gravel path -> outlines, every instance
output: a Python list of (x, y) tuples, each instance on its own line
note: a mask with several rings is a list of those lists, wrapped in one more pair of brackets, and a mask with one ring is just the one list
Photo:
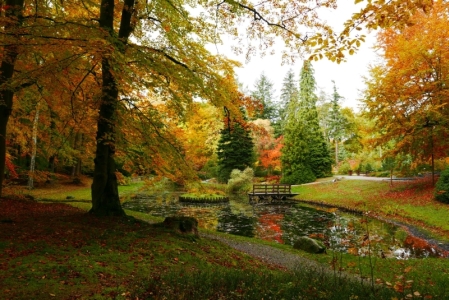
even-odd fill
[(306, 267), (317, 269), (325, 269), (322, 265), (316, 262), (285, 251), (266, 245), (248, 242), (238, 241), (231, 238), (227, 238), (220, 235), (216, 235), (203, 233), (199, 233), (201, 237), (217, 240), (233, 248), (260, 259), (268, 263), (281, 266), (291, 270), (295, 270)]
[[(291, 253), (266, 245), (248, 242), (240, 241), (220, 235), (216, 235), (207, 233), (200, 233), (200, 237), (203, 237), (219, 241), (233, 248), (263, 261), (269, 264), (280, 266), (296, 272), (303, 270), (311, 270), (314, 272), (321, 274), (325, 273), (332, 276), (335, 275), (333, 270), (327, 266), (292, 253)], [(370, 284), (368, 280), (363, 279), (356, 275), (343, 272), (336, 275), (342, 279), (351, 281), (354, 283)]]

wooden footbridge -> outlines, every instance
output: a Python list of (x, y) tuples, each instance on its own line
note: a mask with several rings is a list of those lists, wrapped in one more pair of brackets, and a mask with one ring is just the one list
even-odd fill
[(285, 200), (299, 194), (291, 193), (291, 184), (254, 184), (252, 192), (248, 193), (250, 203), (262, 201), (265, 202), (270, 202), (280, 200)]

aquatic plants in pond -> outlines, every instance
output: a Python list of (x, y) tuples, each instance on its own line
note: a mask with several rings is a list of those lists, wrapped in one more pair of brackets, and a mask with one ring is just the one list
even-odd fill
[(220, 187), (207, 184), (194, 184), (187, 187), (188, 191), (189, 192), (181, 194), (178, 198), (180, 202), (201, 203), (210, 203), (208, 204), (216, 203), (229, 202), (229, 198), (224, 191)]
[(229, 197), (220, 195), (214, 195), (194, 194), (184, 194), (179, 196), (179, 200), (180, 202), (199, 203), (206, 203), (210, 204), (217, 203), (229, 202)]

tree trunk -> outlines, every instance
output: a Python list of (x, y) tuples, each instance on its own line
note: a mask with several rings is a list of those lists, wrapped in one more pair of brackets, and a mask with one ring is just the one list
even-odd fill
[(77, 177), (78, 179), (81, 174), (81, 162), (82, 164), (81, 155), (81, 151), (83, 144), (83, 133), (79, 132), (78, 131), (75, 135), (75, 139), (73, 149), (77, 151), (79, 153), (78, 154), (72, 167), (72, 179), (74, 179), (74, 181)]
[[(6, 138), (8, 121), (12, 111), (12, 107), (14, 92), (12, 89), (7, 87), (7, 83), (13, 76), (15, 63), (18, 55), (18, 48), (13, 44), (4, 47), (3, 58), (0, 68), (0, 86), (3, 90), (0, 90), (0, 198), (2, 195), (2, 189), (5, 171), (6, 149)], [(4, 6), (6, 11), (5, 14), (7, 18), (11, 18), (5, 27), (5, 32), (13, 31), (16, 28), (21, 26), (22, 20), (22, 13), (24, 0), (7, 0)]]
[(434, 156), (434, 150), (433, 133), (433, 129), (432, 127), (430, 128), (431, 132), (430, 136), (431, 152), (431, 163), (432, 181), (432, 186), (435, 186), (435, 173)]
[(32, 151), (30, 167), (30, 171), (28, 183), (28, 189), (33, 189), (34, 187), (35, 162), (37, 147), (37, 133), (38, 129), (39, 113), (39, 101), (36, 107), (36, 112), (33, 124), (32, 139)]
[[(99, 116), (97, 124), (96, 147), (96, 151), (93, 183), (92, 184), (92, 206), (90, 213), (101, 216), (123, 216), (125, 213), (121, 206), (119, 199), (117, 178), (115, 174), (116, 168), (114, 159), (116, 138), (115, 127), (118, 99), (119, 94), (116, 79), (111, 71), (111, 62), (108, 57), (102, 57), (102, 92)], [(135, 0), (125, 0), (118, 36), (119, 51), (124, 53), (126, 44), (132, 31), (131, 20)], [(114, 0), (102, 0), (100, 11), (100, 27), (110, 34), (111, 37), (114, 36), (113, 24), (114, 18)]]
[(390, 186), (393, 186), (393, 167), (390, 171)]
[(338, 173), (338, 166), (339, 162), (338, 157), (338, 150), (339, 152), (338, 145), (338, 139), (335, 139), (335, 163), (337, 171)]
[[(56, 123), (55, 119), (57, 118), (57, 115), (51, 107), (49, 108), (50, 112), (50, 143), (52, 146), (56, 142), (55, 139)], [(50, 156), (48, 162), (48, 171), (53, 174), (55, 173), (55, 162), (57, 155), (57, 148), (52, 151), (54, 151)]]

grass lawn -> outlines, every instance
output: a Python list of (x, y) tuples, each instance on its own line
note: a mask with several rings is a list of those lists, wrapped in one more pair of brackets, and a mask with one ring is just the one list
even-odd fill
[[(126, 211), (134, 217), (120, 218), (99, 218), (85, 213), (91, 207), (88, 202), (55, 203), (64, 201), (68, 189), (42, 190), (33, 190), (34, 197), (45, 194), (45, 199), (54, 199), (53, 203), (4, 198), (0, 200), (0, 299), (449, 299), (449, 260), (435, 258), (408, 260), (382, 259), (376, 256), (362, 257), (329, 251), (322, 255), (314, 255), (295, 250), (289, 246), (254, 240), (242, 237), (232, 237), (240, 243), (256, 242), (275, 247), (320, 262), (323, 269), (303, 269), (293, 271), (267, 264), (216, 241), (180, 233), (162, 226), (158, 219), (150, 219), (147, 215)], [(422, 193), (409, 202), (396, 195), (411, 195), (407, 186), (398, 186), (391, 189), (382, 183), (342, 181), (335, 184), (323, 183), (319, 185), (298, 187), (301, 198), (359, 208), (373, 211), (383, 206), (374, 202), (389, 203), (393, 210), (380, 213), (406, 220), (424, 219), (433, 212), (422, 210), (422, 215), (414, 215), (413, 207), (419, 203), (430, 208), (439, 203), (428, 204)], [(349, 281), (340, 275), (340, 271), (350, 272), (362, 277), (363, 281)], [(69, 191), (75, 199), (80, 199), (88, 186)], [(123, 193), (130, 195), (141, 187), (133, 186)], [(414, 188), (417, 193), (426, 190), (424, 186)], [(366, 283), (370, 279), (374, 280), (375, 286)], [(403, 205), (407, 205), (413, 209), (408, 212)], [(377, 195), (384, 198), (370, 198), (370, 195)], [(350, 193), (351, 188), (359, 191)], [(438, 220), (425, 221), (431, 223)]]
[(390, 186), (390, 182), (382, 181), (350, 180), (343, 180), (335, 182), (329, 181), (320, 184), (296, 186), (292, 188), (292, 192), (300, 194), (295, 198), (313, 202), (330, 204), (342, 207), (357, 209), (364, 212), (368, 212), (372, 215), (399, 221), (415, 226), (443, 241), (449, 241), (449, 224), (448, 220), (449, 212), (449, 205), (441, 203), (433, 199), (433, 188), (429, 179), (421, 179), (420, 180), (403, 182), (393, 182), (393, 186)]

